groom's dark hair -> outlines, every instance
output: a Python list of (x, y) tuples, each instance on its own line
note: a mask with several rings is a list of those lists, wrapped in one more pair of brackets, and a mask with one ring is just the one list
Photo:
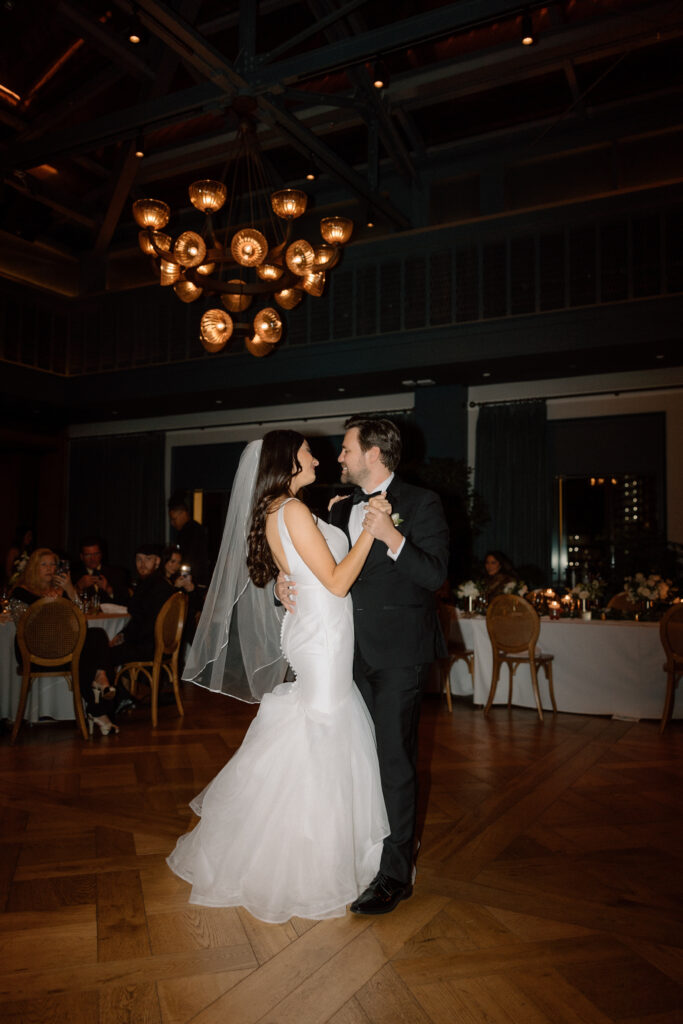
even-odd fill
[(344, 425), (346, 431), (355, 427), (358, 431), (359, 441), (362, 452), (368, 451), (373, 446), (379, 447), (382, 464), (391, 472), (395, 471), (400, 461), (402, 444), (400, 434), (395, 424), (388, 419), (372, 418), (356, 415), (349, 418)]

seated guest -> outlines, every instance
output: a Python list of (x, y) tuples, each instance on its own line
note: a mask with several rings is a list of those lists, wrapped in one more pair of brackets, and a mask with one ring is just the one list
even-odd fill
[(484, 585), (487, 599), (490, 600), (494, 597), (504, 593), (504, 589), (507, 584), (516, 582), (517, 578), (511, 562), (503, 552), (496, 550), (486, 552), (484, 563), (485, 572)]
[(209, 564), (206, 532), (203, 526), (191, 517), (189, 499), (184, 492), (175, 492), (168, 501), (169, 517), (171, 524), (178, 533), (177, 542), (182, 558), (182, 563), (190, 565), (194, 582), (201, 587), (207, 586), (210, 578)]
[(124, 569), (106, 564), (103, 555), (104, 544), (99, 537), (93, 535), (84, 537), (80, 546), (80, 559), (75, 563), (73, 574), (79, 593), (95, 591), (99, 594), (101, 601), (109, 601), (115, 604), (126, 606), (128, 602), (128, 589), (127, 576)]
[(163, 605), (175, 591), (174, 587), (166, 578), (164, 572), (160, 569), (162, 549), (160, 545), (151, 543), (141, 543), (137, 549), (135, 559), (137, 578), (132, 597), (128, 600), (128, 611), (131, 618), (125, 629), (111, 641), (112, 657), (117, 665), (135, 661), (149, 661), (153, 659), (155, 642), (154, 631), (157, 616)]
[(197, 617), (202, 605), (202, 595), (199, 589), (194, 584), (192, 574), (187, 565), (183, 564), (180, 552), (176, 545), (168, 545), (163, 550), (161, 557), (161, 565), (166, 581), (175, 588), (184, 590), (188, 596), (187, 612), (183, 634), (183, 642), (191, 643), (195, 633)]
[[(90, 732), (95, 723), (104, 736), (111, 731), (118, 733), (119, 729), (112, 721), (112, 717), (124, 707), (133, 705), (129, 692), (120, 684), (114, 688), (108, 635), (102, 628), (88, 628), (79, 661), (79, 678), (81, 693), (84, 701)], [(56, 572), (58, 560), (54, 552), (47, 548), (38, 548), (30, 557), (25, 569), (11, 593), (11, 609), (15, 622), (19, 622), (31, 604), (43, 597), (54, 598), (64, 596), (78, 604), (77, 594), (68, 572)], [(17, 661), (21, 660), (16, 640)]]

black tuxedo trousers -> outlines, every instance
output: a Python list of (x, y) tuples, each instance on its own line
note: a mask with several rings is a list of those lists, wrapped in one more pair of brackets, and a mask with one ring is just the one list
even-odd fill
[[(391, 832), (384, 844), (380, 871), (401, 882), (409, 882), (412, 874), (417, 788), (417, 737), (422, 689), (429, 664), (445, 654), (445, 645), (438, 622), (434, 595), (447, 576), (448, 529), (438, 495), (394, 478), (388, 492), (393, 514), (399, 519), (398, 528), (406, 540), (396, 561), (388, 557), (386, 545), (376, 540), (352, 589), (355, 634), (354, 679), (374, 720), (382, 785)], [(349, 499), (335, 503), (330, 512), (330, 522), (347, 532), (351, 503)]]

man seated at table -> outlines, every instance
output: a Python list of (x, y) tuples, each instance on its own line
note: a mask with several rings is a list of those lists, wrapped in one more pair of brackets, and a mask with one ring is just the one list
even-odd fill
[(181, 553), (183, 563), (190, 566), (193, 580), (201, 589), (208, 585), (210, 577), (206, 530), (202, 525), (191, 517), (189, 499), (185, 492), (177, 491), (170, 498), (168, 503), (169, 517), (171, 524), (177, 532), (177, 543)]
[(111, 642), (113, 660), (119, 665), (134, 661), (151, 661), (154, 656), (154, 631), (157, 615), (168, 598), (176, 592), (172, 584), (167, 581), (164, 574), (160, 569), (162, 546), (154, 543), (141, 543), (137, 548), (135, 559), (137, 578), (132, 596), (128, 601), (129, 623)]
[(101, 601), (127, 606), (129, 597), (127, 575), (124, 569), (107, 564), (104, 558), (105, 545), (99, 536), (91, 535), (83, 538), (80, 547), (80, 559), (76, 561), (72, 575), (79, 593), (90, 592), (98, 592)]

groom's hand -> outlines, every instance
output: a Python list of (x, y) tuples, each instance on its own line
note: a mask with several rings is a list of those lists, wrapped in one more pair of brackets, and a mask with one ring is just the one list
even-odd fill
[(297, 590), (295, 582), (281, 571), (278, 575), (274, 588), (276, 597), (289, 613), (293, 613), (296, 608), (296, 596)]
[(376, 539), (385, 543), (390, 551), (395, 554), (402, 545), (404, 538), (391, 519), (391, 506), (384, 496), (370, 499), (363, 521), (363, 528)]

